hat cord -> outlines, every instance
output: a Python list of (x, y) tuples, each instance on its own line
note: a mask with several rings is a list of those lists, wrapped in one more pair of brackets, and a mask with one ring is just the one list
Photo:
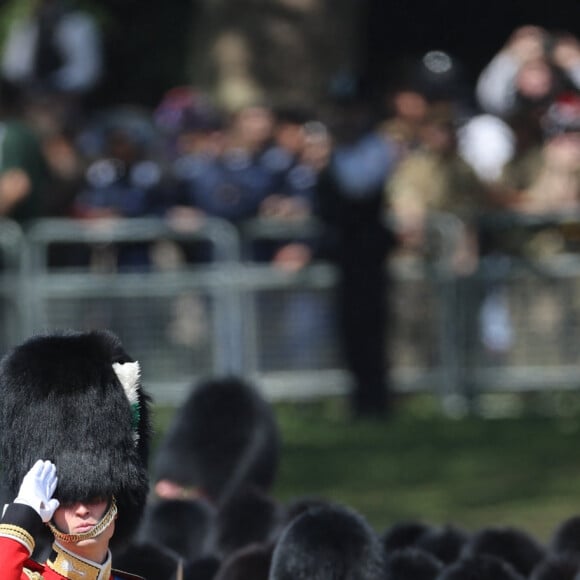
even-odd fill
[(115, 498), (113, 497), (110, 505), (106, 513), (96, 525), (87, 532), (78, 534), (67, 534), (60, 531), (52, 522), (48, 522), (47, 524), (56, 539), (68, 543), (77, 543), (83, 540), (91, 539), (101, 534), (113, 521), (117, 515), (118, 512)]

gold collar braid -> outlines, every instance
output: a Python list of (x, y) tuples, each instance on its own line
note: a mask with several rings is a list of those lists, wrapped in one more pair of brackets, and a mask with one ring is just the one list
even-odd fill
[(114, 520), (117, 514), (117, 507), (115, 498), (113, 497), (110, 505), (107, 511), (98, 523), (91, 529), (85, 533), (75, 534), (67, 534), (60, 531), (56, 527), (52, 522), (48, 522), (47, 524), (56, 539), (68, 543), (77, 543), (83, 540), (94, 538), (102, 533)]
[(111, 562), (111, 555), (109, 551), (106, 559), (103, 564), (98, 564), (72, 553), (55, 541), (53, 544), (53, 551), (46, 563), (47, 568), (56, 572), (61, 576), (69, 580), (110, 580), (112, 571)]

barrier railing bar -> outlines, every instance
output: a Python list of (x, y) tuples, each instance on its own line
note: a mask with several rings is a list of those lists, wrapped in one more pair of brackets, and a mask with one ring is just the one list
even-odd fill
[[(207, 291), (215, 300), (216, 369), (253, 373), (265, 380), (273, 396), (281, 396), (285, 384), (291, 390), (294, 384), (303, 397), (311, 387), (312, 394), (335, 391), (345, 392), (349, 385), (342, 369), (261, 373), (258, 364), (256, 317), (253, 308), (253, 293), (260, 290), (332, 289), (336, 281), (337, 271), (331, 263), (317, 262), (296, 273), (279, 271), (268, 265), (242, 261), (242, 248), (257, 237), (274, 240), (292, 237), (306, 238), (320, 235), (323, 226), (315, 220), (285, 224), (270, 220), (257, 220), (247, 224), (239, 231), (232, 225), (216, 218), (208, 220), (195, 231), (176, 230), (163, 220), (144, 218), (92, 222), (72, 220), (39, 220), (24, 231), (12, 221), (0, 219), (0, 250), (6, 257), (6, 271), (0, 279), (0, 292), (16, 304), (16, 318), (22, 322), (9, 330), (11, 343), (19, 340), (43, 320), (42, 306), (47, 300), (56, 298), (162, 296), (185, 290)], [(434, 213), (429, 225), (440, 250), (430, 268), (408, 268), (394, 259), (390, 265), (395, 275), (407, 280), (429, 279), (439, 293), (440, 322), (439, 335), (440, 361), (436, 367), (394, 368), (392, 372), (395, 391), (435, 390), (452, 405), (458, 397), (464, 397), (461, 356), (451, 336), (457, 316), (456, 278), (448, 260), (459, 239), (460, 224), (454, 216)], [(214, 263), (174, 272), (153, 271), (146, 273), (99, 274), (90, 272), (47, 271), (47, 246), (56, 243), (110, 244), (128, 242), (155, 241), (159, 239), (180, 241), (205, 240), (215, 245)], [(481, 392), (507, 389), (515, 391), (560, 388), (574, 388), (580, 375), (580, 365), (560, 363), (552, 367), (516, 366), (492, 367), (476, 364), (468, 371)], [(538, 275), (555, 283), (580, 275), (580, 255), (565, 254), (534, 262), (532, 271), (517, 257), (513, 257), (506, 279), (512, 282)], [(516, 226), (535, 228), (550, 225), (580, 224), (580, 215), (524, 216), (498, 214), (486, 216), (486, 227), (509, 228)], [(490, 275), (501, 275), (496, 271), (487, 272), (482, 269), (474, 275), (480, 284)], [(177, 385), (172, 392), (180, 392)]]

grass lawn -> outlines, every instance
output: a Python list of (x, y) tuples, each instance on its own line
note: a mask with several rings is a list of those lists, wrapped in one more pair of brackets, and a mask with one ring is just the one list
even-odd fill
[[(498, 408), (507, 408), (505, 403), (493, 402), (495, 418), (469, 417), (452, 419), (442, 415), (432, 400), (415, 397), (400, 403), (392, 419), (388, 421), (351, 422), (342, 401), (333, 400), (311, 404), (288, 403), (275, 405), (284, 443), (278, 479), (272, 493), (283, 502), (301, 496), (320, 496), (347, 504), (361, 511), (379, 531), (395, 521), (412, 518), (434, 523), (453, 523), (470, 530), (489, 524), (519, 525), (544, 542), (561, 521), (580, 512), (580, 394), (552, 394), (518, 399), (515, 415), (513, 399), (507, 399), (512, 415), (501, 417)], [(170, 418), (171, 409), (159, 409), (155, 416), (159, 437)]]

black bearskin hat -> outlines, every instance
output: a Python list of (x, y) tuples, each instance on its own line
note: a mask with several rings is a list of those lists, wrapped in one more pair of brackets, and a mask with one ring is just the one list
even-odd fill
[(157, 451), (154, 469), (154, 482), (166, 480), (187, 488), (195, 488), (214, 503), (220, 503), (245, 484), (252, 484), (267, 491), (274, 482), (279, 462), (280, 446), (279, 428), (272, 408), (253, 385), (235, 376), (201, 381), (196, 385), (182, 407), (177, 413)]
[(549, 545), (550, 550), (555, 554), (567, 554), (574, 555), (580, 558), (580, 515), (573, 515), (561, 522), (557, 527), (550, 538)]
[(393, 524), (386, 529), (381, 536), (384, 550), (387, 555), (394, 551), (414, 546), (421, 536), (425, 535), (433, 529), (431, 525), (421, 521), (409, 520), (402, 520)]
[(214, 580), (221, 565), (221, 560), (216, 556), (206, 556), (186, 563), (183, 569), (183, 580)]
[(450, 565), (444, 568), (438, 576), (438, 580), (524, 580), (525, 577), (520, 575), (513, 567), (512, 565), (498, 557), (486, 554), (479, 554), (474, 556), (462, 557)]
[(511, 564), (517, 572), (523, 576), (527, 577), (538, 563), (543, 560), (546, 553), (544, 546), (532, 536), (525, 531), (518, 528), (506, 526), (490, 526), (482, 528), (473, 534), (462, 550), (461, 556), (471, 556), (481, 554), (493, 555)]
[(220, 507), (217, 513), (216, 526), (216, 553), (224, 558), (246, 545), (256, 543), (266, 543), (274, 539), (280, 528), (282, 519), (282, 507), (270, 494), (254, 487), (247, 486), (228, 498)]
[(382, 547), (378, 536), (362, 515), (347, 507), (336, 505), (308, 510), (293, 520), (282, 533), (274, 549), (269, 580), (293, 580), (297, 578), (307, 578), (311, 580), (353, 579), (364, 580), (383, 580), (385, 576), (385, 561)]
[(143, 543), (132, 543), (119, 553), (115, 555), (115, 566), (119, 569), (125, 572), (154, 579), (168, 579), (175, 578), (179, 565), (179, 556), (167, 548), (158, 544), (150, 542)]
[(393, 551), (387, 556), (386, 573), (386, 580), (435, 580), (444, 567), (444, 564), (432, 554), (416, 547), (407, 547)]
[(215, 532), (216, 508), (202, 497), (190, 500), (172, 499), (161, 499), (149, 502), (145, 509), (143, 519), (136, 536), (136, 541), (144, 543), (156, 543), (170, 549), (180, 557), (189, 561), (204, 556), (213, 549)]
[(580, 560), (576, 554), (569, 553), (563, 554), (549, 554), (540, 562), (536, 566), (532, 571), (528, 578), (531, 580), (576, 580), (580, 571)]
[(268, 580), (272, 557), (273, 549), (273, 544), (251, 543), (246, 546), (235, 551), (226, 558), (223, 562), (213, 580)]
[(38, 459), (52, 460), (57, 467), (58, 483), (55, 495), (62, 504), (102, 497), (115, 496), (119, 514), (111, 547), (120, 546), (128, 540), (138, 524), (148, 493), (147, 459), (150, 436), (149, 397), (144, 393), (140, 384), (138, 364), (130, 358), (115, 335), (107, 331), (92, 331), (84, 332), (68, 330), (32, 337), (6, 354), (0, 363), (0, 463), (8, 492), (15, 498), (23, 477)]
[(461, 553), (464, 546), (469, 539), (469, 533), (456, 525), (450, 524), (432, 527), (419, 536), (415, 542), (415, 546), (432, 554), (445, 564), (449, 564), (455, 561)]

